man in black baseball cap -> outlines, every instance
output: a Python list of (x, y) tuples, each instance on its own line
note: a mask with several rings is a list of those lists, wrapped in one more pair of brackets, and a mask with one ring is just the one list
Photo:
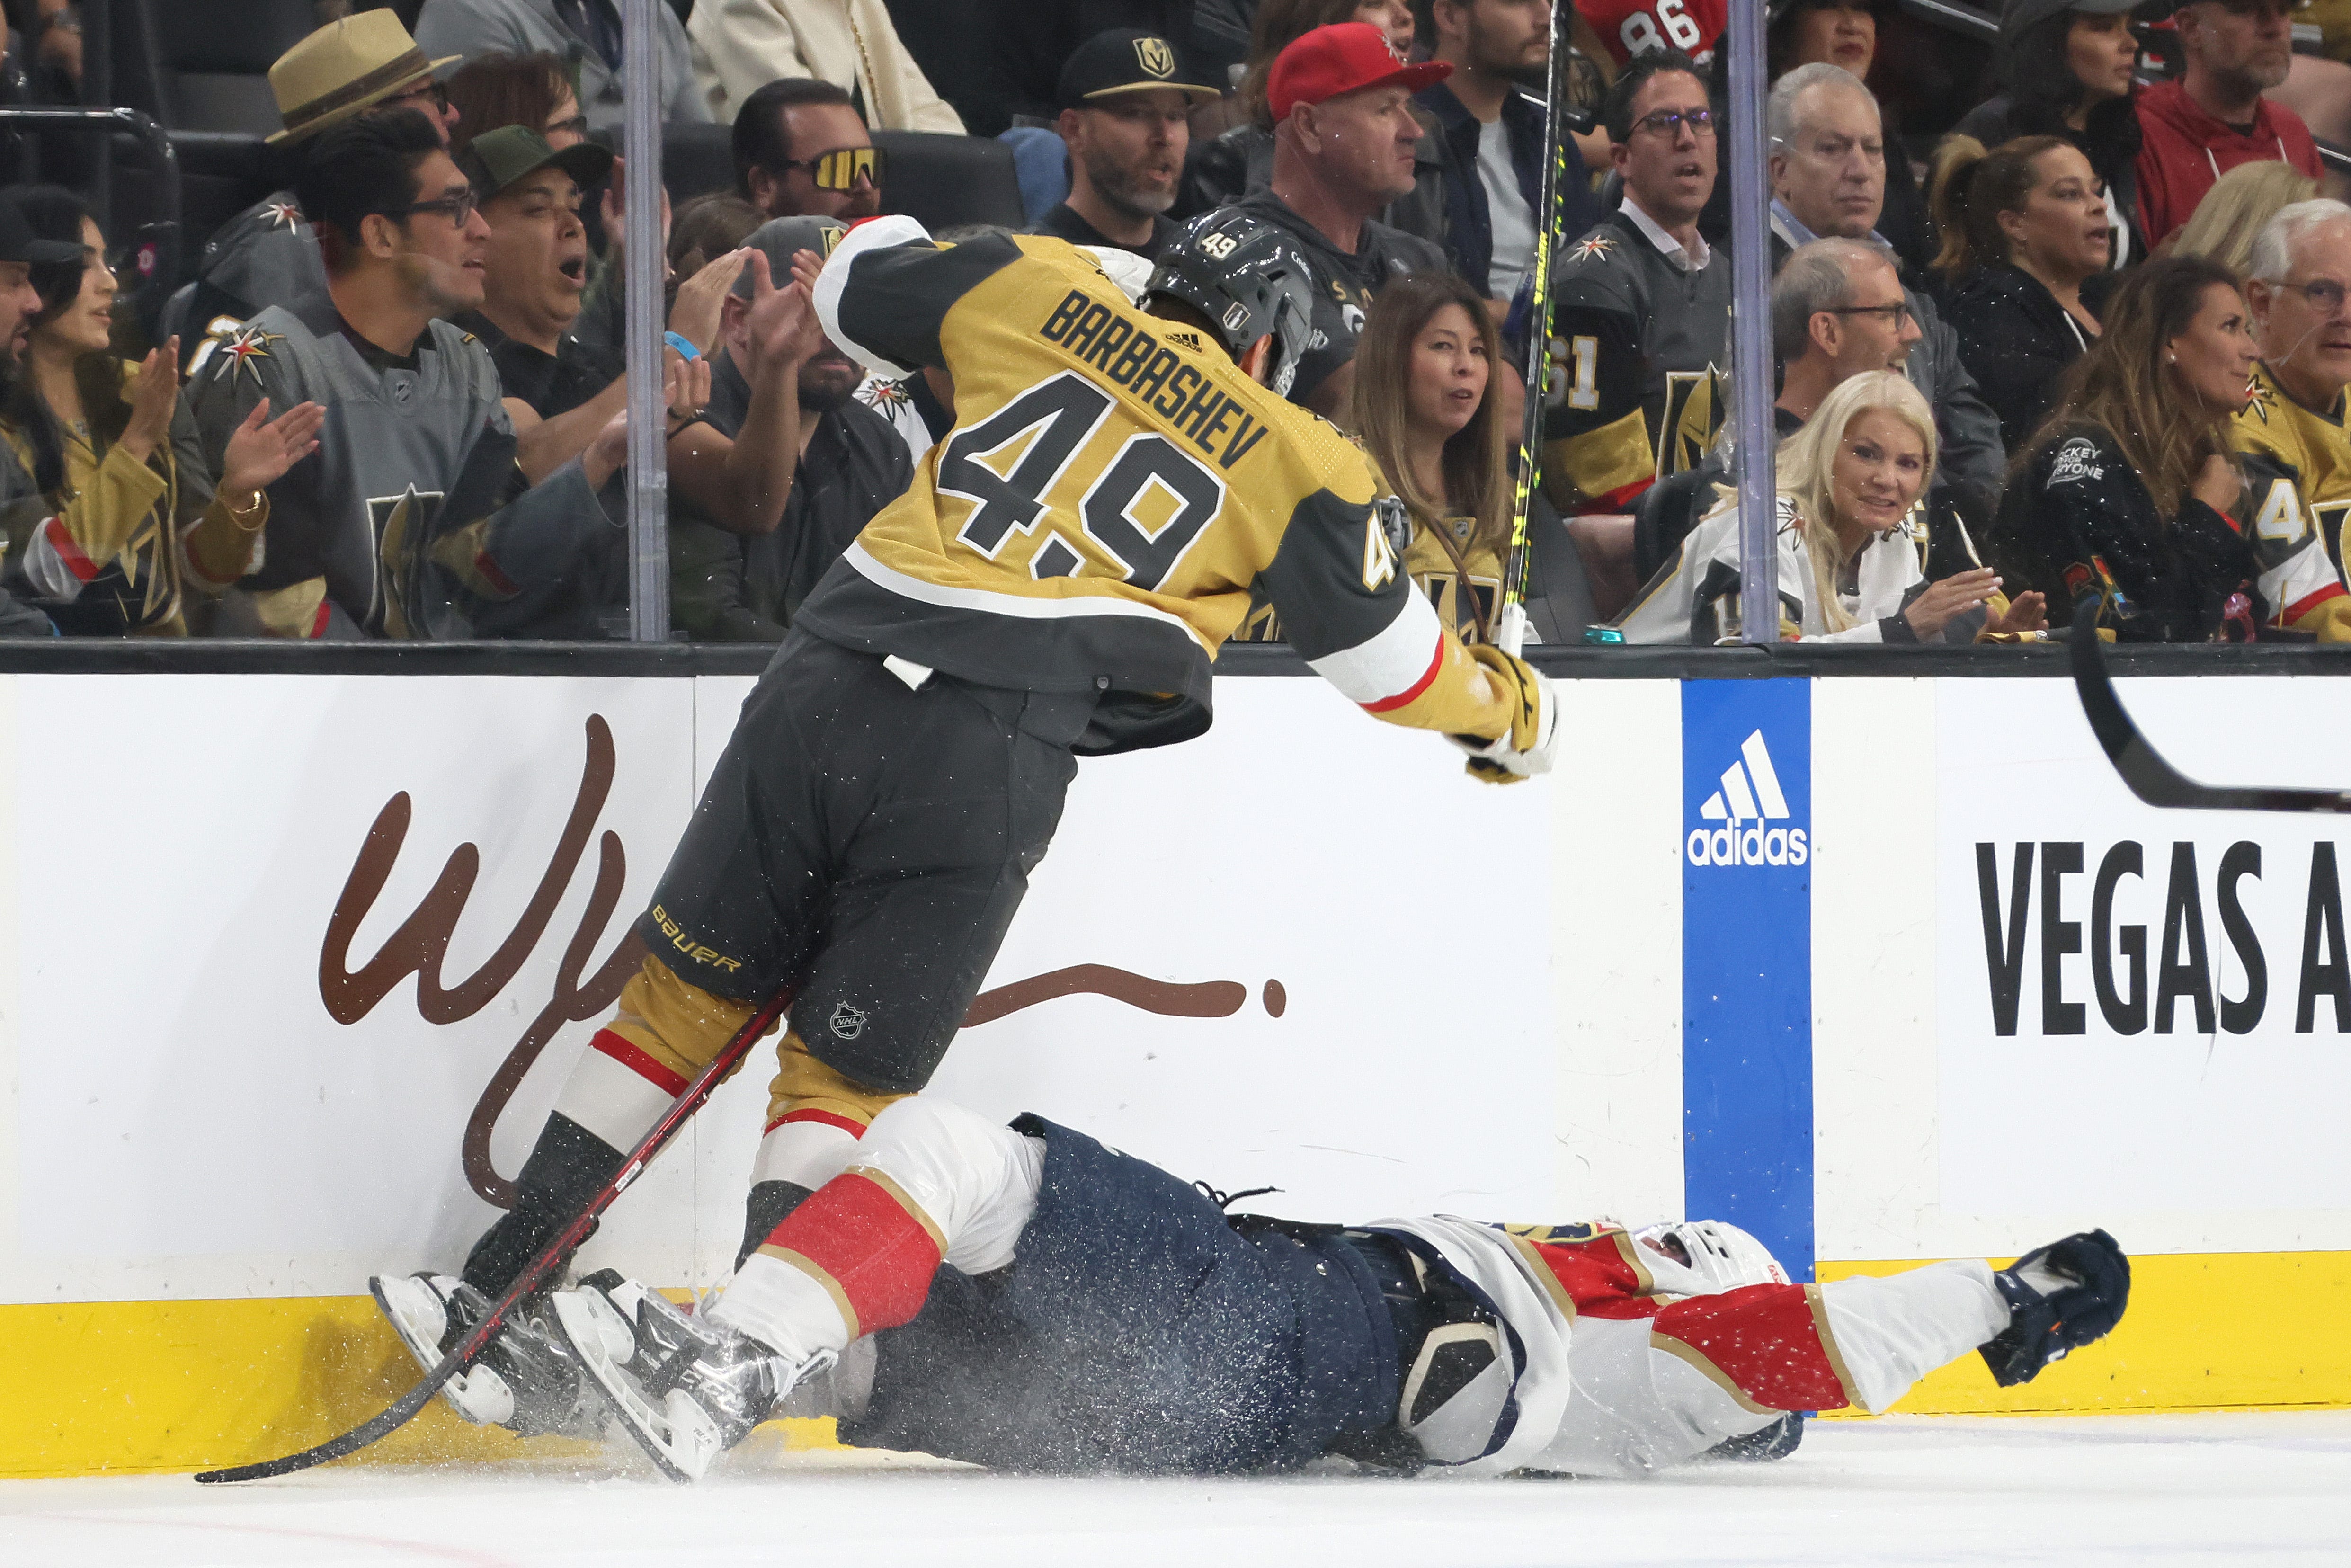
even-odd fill
[(13, 372), (25, 348), (31, 321), (42, 308), (42, 299), (31, 282), (31, 267), (37, 264), (70, 262), (82, 258), (79, 246), (38, 238), (6, 193), (0, 193), (0, 366)]
[(1217, 89), (1197, 82), (1169, 39), (1137, 29), (1121, 28), (1100, 32), (1071, 53), (1060, 76), (1058, 130), (1069, 150), (1071, 170), (1071, 196), (1039, 221), (1036, 231), (1083, 245), (1115, 246), (1155, 260), (1176, 226), (1164, 215), (1176, 198), (1188, 144), (1188, 113), (1192, 104), (1218, 98)]

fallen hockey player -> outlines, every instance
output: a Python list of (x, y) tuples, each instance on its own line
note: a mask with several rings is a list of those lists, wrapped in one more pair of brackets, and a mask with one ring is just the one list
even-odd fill
[(1771, 1456), (1794, 1447), (1797, 1411), (1887, 1408), (1927, 1372), (1978, 1349), (2004, 1386), (2111, 1331), (2126, 1304), (2128, 1261), (2103, 1229), (2066, 1238), (1996, 1273), (1980, 1260), (1936, 1263), (1893, 1276), (1797, 1285), (1753, 1238), (1728, 1224), (1500, 1228), (1448, 1218), (1395, 1218), (1348, 1228), (1233, 1215), (1164, 1170), (1034, 1116), (1006, 1127), (925, 1094), (883, 1109), (835, 1176), (784, 1218), (699, 1315), (608, 1270), (551, 1297), (551, 1338), (532, 1319), (509, 1324), (495, 1355), (518, 1399), (591, 1416), (601, 1400), (670, 1477), (692, 1480), (790, 1396), (795, 1413), (838, 1415), (845, 1441), (1025, 1470), (1225, 1473), (1290, 1469), (1330, 1454), (1395, 1468), (1635, 1475), (1746, 1445)]

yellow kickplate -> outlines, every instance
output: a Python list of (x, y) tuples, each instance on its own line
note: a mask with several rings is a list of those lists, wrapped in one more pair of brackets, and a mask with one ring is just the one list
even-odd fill
[[(368, 1297), (0, 1305), (0, 1476), (34, 1477), (195, 1470), (273, 1458), (317, 1444), (369, 1418), (414, 1385), (420, 1372)], [(404, 1427), (346, 1463), (598, 1459), (598, 1445), (556, 1438), (519, 1439), (500, 1429), (469, 1426), (436, 1399)], [(830, 1419), (771, 1423), (789, 1448), (835, 1446)]]
[[(1911, 1414), (2044, 1414), (2351, 1405), (2351, 1252), (2135, 1255), (2129, 1304), (2121, 1325), (2107, 1338), (2047, 1368), (2032, 1382), (2006, 1391), (1996, 1386), (1980, 1357), (1971, 1354), (1925, 1377), (1895, 1409)], [(1907, 1262), (1821, 1262), (1816, 1272), (1823, 1282), (1856, 1275), (1885, 1275), (1920, 1266)]]

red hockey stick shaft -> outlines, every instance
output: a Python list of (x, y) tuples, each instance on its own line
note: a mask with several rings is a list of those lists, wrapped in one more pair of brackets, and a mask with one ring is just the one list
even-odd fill
[(198, 1473), (193, 1479), (200, 1483), (238, 1482), (283, 1476), (339, 1459), (374, 1443), (411, 1420), (450, 1379), (481, 1355), (515, 1310), (557, 1271), (600, 1217), (696, 1111), (788, 1007), (792, 993), (787, 988), (754, 1013), (630, 1151), (616, 1172), (559, 1235), (531, 1260), (475, 1328), (402, 1398), (366, 1423), (313, 1448), (278, 1458)]

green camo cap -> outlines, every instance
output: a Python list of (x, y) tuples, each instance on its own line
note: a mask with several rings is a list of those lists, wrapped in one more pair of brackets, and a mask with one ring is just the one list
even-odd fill
[(560, 169), (584, 189), (608, 177), (615, 162), (612, 152), (588, 141), (557, 152), (539, 132), (525, 125), (512, 123), (473, 137), (455, 160), (473, 184), (477, 199), (487, 200), (539, 169), (551, 165)]

